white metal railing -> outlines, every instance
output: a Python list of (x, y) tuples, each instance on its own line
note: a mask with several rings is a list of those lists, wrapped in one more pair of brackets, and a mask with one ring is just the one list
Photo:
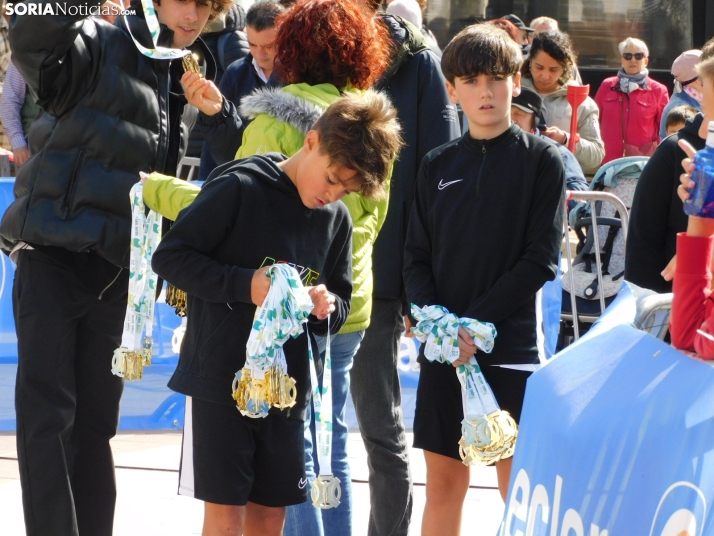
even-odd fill
[[(595, 251), (600, 307), (602, 315), (606, 307), (605, 303), (600, 246), (596, 209), (596, 202), (601, 201), (607, 202), (613, 205), (619, 213), (623, 238), (626, 244), (629, 219), (629, 214), (628, 210), (622, 201), (614, 195), (606, 192), (584, 191), (566, 191), (566, 201), (575, 200), (589, 202), (592, 222), (593, 246)], [(568, 268), (568, 275), (570, 279), (570, 296), (573, 320), (574, 340), (579, 339), (579, 329), (574, 277), (573, 272), (573, 257), (569, 234), (569, 224), (567, 210), (564, 217), (564, 230), (566, 238), (566, 253)]]

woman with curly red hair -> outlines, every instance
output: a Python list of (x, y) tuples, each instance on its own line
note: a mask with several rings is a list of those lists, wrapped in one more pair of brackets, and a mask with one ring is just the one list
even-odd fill
[(519, 34), (518, 29), (513, 23), (508, 20), (504, 19), (495, 19), (486, 22), (489, 24), (498, 27), (506, 31), (511, 37), (514, 41), (519, 42)]
[[(277, 18), (275, 75), (287, 86), (260, 88), (242, 99), (240, 116), (253, 119), (245, 129), (236, 159), (260, 153), (279, 152), (291, 156), (302, 148), (307, 133), (328, 106), (347, 92), (361, 94), (382, 76), (390, 60), (392, 42), (388, 28), (373, 17), (373, 12), (360, 0), (301, 0)], [(353, 285), (350, 315), (339, 333), (331, 338), (333, 433), (331, 463), (333, 473), (341, 482), (342, 495), (339, 507), (328, 510), (317, 510), (310, 502), (287, 507), (285, 535), (351, 535), (351, 479), (346, 448), (348, 432), (345, 420), (345, 409), (352, 363), (370, 321), (372, 305), (372, 248), (387, 213), (388, 199), (374, 200), (353, 193), (343, 198), (353, 221), (352, 251)], [(213, 83), (193, 74), (183, 78), (186, 99), (202, 112), (198, 124), (211, 125), (211, 131), (206, 132), (206, 140), (215, 157), (211, 142), (217, 138), (225, 143), (226, 131), (240, 131), (242, 125), (234, 106), (223, 98)], [(179, 208), (173, 214), (163, 209), (157, 192), (170, 190), (153, 175), (145, 184), (144, 197), (148, 206), (171, 219), (197, 195), (198, 189), (189, 192), (185, 184), (173, 194)], [(311, 432), (312, 413), (309, 407), (305, 416), (305, 446), (306, 480), (299, 482), (308, 491), (316, 475)], [(316, 337), (321, 352), (325, 345), (324, 338)]]

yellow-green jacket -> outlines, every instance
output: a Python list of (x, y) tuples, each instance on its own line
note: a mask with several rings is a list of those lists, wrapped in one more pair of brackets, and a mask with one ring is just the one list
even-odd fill
[[(280, 88), (261, 88), (243, 99), (241, 106), (241, 115), (255, 118), (244, 132), (242, 144), (235, 157), (242, 158), (255, 154), (278, 152), (291, 156), (298, 152), (303, 145), (304, 137), (317, 119), (331, 103), (339, 98), (340, 92), (331, 84), (310, 85), (306, 84), (295, 84)], [(371, 314), (373, 281), (372, 268), (372, 248), (386, 216), (389, 197), (375, 202), (353, 193), (341, 199), (349, 209), (353, 224), (353, 289), (350, 314), (340, 333), (348, 333), (366, 329), (369, 324)], [(144, 188), (144, 199), (147, 205), (169, 219), (175, 220), (180, 210), (192, 202), (200, 188), (181, 180), (152, 175), (146, 182)], [(389, 192), (389, 180), (384, 187)]]

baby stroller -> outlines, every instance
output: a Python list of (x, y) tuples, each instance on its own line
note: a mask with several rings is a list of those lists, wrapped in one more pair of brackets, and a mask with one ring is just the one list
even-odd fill
[(638, 179), (647, 161), (647, 157), (636, 156), (622, 158), (609, 162), (600, 168), (592, 181), (588, 192), (569, 192), (570, 196), (581, 201), (570, 212), (568, 224), (578, 237), (574, 260), (569, 240), (566, 240), (568, 267), (562, 278), (561, 326), (558, 344), (560, 350), (589, 329), (618, 294), (624, 280), (625, 250), (629, 210), (631, 206)]

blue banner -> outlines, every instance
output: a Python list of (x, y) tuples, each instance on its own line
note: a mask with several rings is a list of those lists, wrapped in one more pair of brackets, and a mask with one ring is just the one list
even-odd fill
[(710, 364), (686, 356), (651, 336), (625, 325), (609, 325), (608, 329), (566, 349), (531, 376), (528, 383), (505, 513), (499, 536), (701, 536), (714, 534), (714, 370)]

